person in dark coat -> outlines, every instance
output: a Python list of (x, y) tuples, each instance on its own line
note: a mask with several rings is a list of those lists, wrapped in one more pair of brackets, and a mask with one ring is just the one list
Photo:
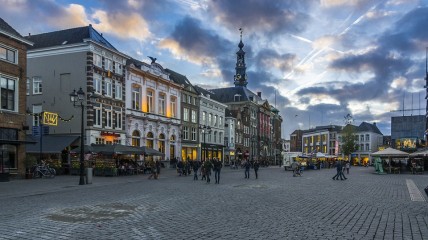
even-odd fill
[(344, 176), (343, 171), (343, 166), (341, 161), (337, 161), (336, 164), (336, 166), (337, 174), (331, 179), (335, 180), (339, 180), (339, 176), (341, 180), (345, 180), (348, 179)]
[(213, 162), (215, 177), (216, 184), (219, 184), (220, 178), (220, 174), (222, 166), (222, 162), (218, 159), (214, 158), (213, 161)]
[(209, 159), (205, 161), (204, 164), (204, 168), (206, 179), (207, 179), (207, 183), (210, 183), (210, 178), (211, 170), (213, 167), (213, 163), (212, 165), (211, 159), (210, 161)]
[(250, 171), (251, 165), (248, 159), (244, 164), (245, 172), (245, 178), (249, 179), (250, 175)]
[(198, 170), (200, 165), (199, 161), (194, 161), (193, 166), (194, 176), (194, 180), (198, 180)]
[(258, 179), (258, 172), (260, 164), (259, 164), (258, 160), (256, 160), (253, 165), (253, 166), (255, 173), (256, 179)]

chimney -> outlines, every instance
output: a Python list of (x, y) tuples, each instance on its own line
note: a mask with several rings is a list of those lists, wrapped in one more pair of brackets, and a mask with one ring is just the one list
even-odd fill
[(374, 122), (373, 125), (376, 126), (376, 122)]
[(28, 33), (28, 36), (31, 36), (31, 33)]
[(257, 92), (257, 94), (261, 99), (261, 92)]

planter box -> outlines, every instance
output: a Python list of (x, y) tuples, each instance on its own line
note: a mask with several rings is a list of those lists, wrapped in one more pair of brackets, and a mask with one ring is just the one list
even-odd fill
[(0, 182), (9, 182), (10, 180), (10, 173), (0, 173)]

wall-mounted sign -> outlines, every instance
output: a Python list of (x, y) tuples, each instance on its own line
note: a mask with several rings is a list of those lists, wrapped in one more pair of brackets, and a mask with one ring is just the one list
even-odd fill
[(57, 126), (58, 124), (58, 114), (56, 113), (47, 112), (43, 112), (43, 124), (48, 125)]

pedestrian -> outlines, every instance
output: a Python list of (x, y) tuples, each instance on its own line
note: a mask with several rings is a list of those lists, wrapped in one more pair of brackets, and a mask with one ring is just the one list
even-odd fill
[(148, 178), (149, 179), (153, 178), (152, 177), (156, 178), (156, 166), (154, 161), (151, 161), (149, 165), (150, 166), (151, 174)]
[(194, 176), (194, 180), (198, 180), (198, 173), (199, 165), (200, 167), (199, 161), (194, 161), (193, 166)]
[(345, 165), (346, 170), (347, 174), (349, 174), (350, 164), (350, 163), (348, 160)]
[(220, 174), (222, 166), (222, 162), (218, 159), (214, 158), (213, 161), (214, 170), (215, 176), (215, 183), (218, 184), (219, 184), (220, 178)]
[(207, 181), (207, 183), (210, 183), (210, 178), (211, 170), (213, 167), (213, 163), (212, 165), (211, 159), (210, 161), (209, 159), (205, 161), (204, 164), (205, 174)]
[(259, 160), (256, 160), (253, 165), (253, 166), (255, 173), (256, 179), (258, 179), (258, 170), (260, 165), (258, 161)]
[(206, 178), (205, 163), (206, 161), (203, 161), (201, 165), (201, 179), (202, 181), (207, 179)]
[(160, 175), (161, 167), (161, 163), (158, 159), (155, 163), (156, 172), (155, 175), (155, 179), (158, 179)]
[(247, 159), (245, 163), (244, 162), (245, 174), (245, 178), (248, 179), (249, 179), (250, 175), (250, 169), (251, 165), (248, 159)]
[(348, 179), (343, 175), (343, 166), (341, 161), (337, 161), (336, 163), (336, 167), (337, 173), (333, 178), (333, 180), (339, 180), (339, 176), (340, 178), (340, 180), (344, 180)]

